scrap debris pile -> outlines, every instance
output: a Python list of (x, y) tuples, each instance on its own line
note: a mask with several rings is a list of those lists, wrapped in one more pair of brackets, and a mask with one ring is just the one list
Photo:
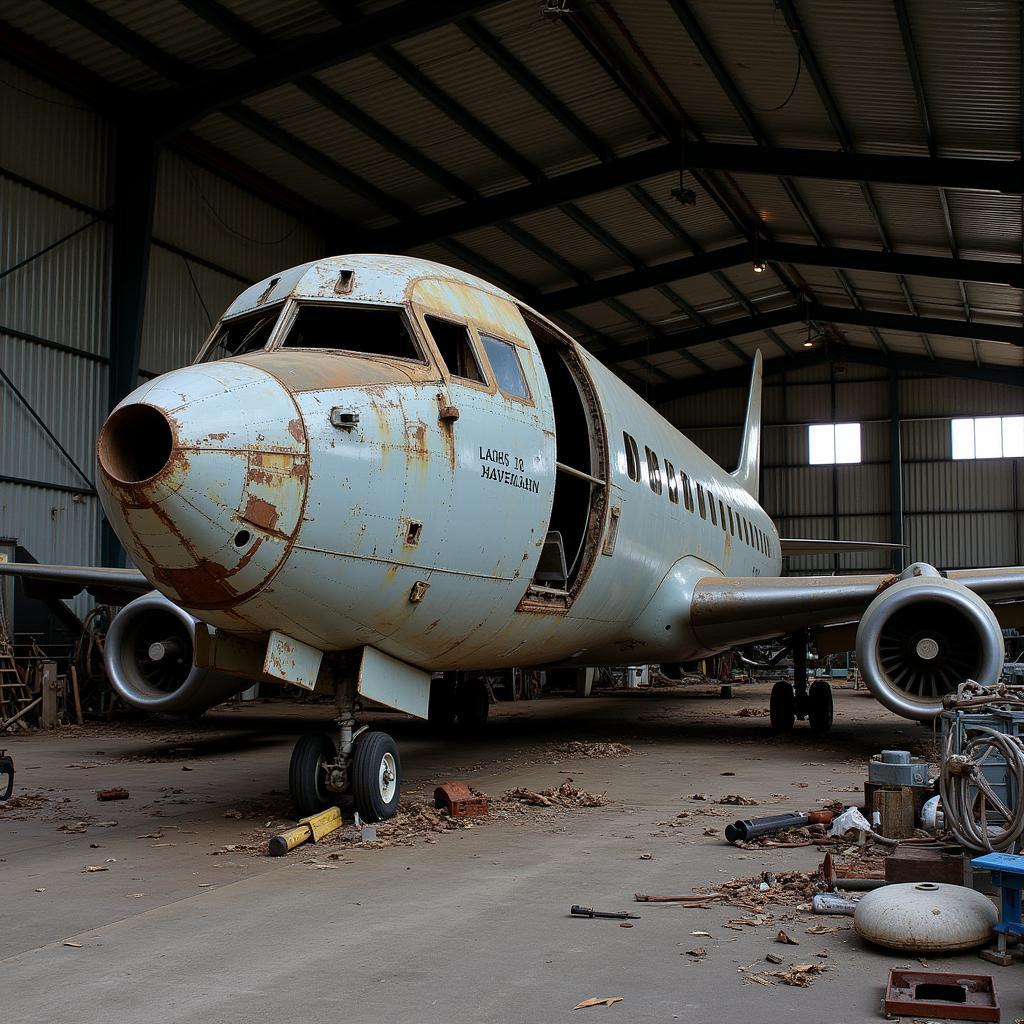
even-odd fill
[(549, 807), (592, 807), (605, 806), (611, 802), (605, 793), (595, 794), (580, 789), (573, 784), (573, 780), (569, 777), (560, 786), (537, 792), (524, 787), (516, 788), (505, 792), (502, 799), (508, 802), (518, 802), (534, 806)]
[(630, 755), (634, 752), (631, 747), (625, 744), (617, 742), (601, 742), (570, 741), (563, 743), (556, 744), (547, 748), (547, 753), (551, 756), (558, 759), (601, 758), (622, 758)]

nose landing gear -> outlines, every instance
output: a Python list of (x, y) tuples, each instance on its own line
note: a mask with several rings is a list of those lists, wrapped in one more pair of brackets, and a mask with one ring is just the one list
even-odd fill
[(336, 803), (340, 795), (349, 794), (362, 821), (375, 822), (391, 818), (397, 811), (400, 799), (401, 765), (397, 744), (388, 733), (356, 727), (354, 717), (356, 706), (354, 680), (346, 679), (337, 683), (336, 702), (338, 708), (339, 740), (338, 745), (326, 732), (301, 736), (292, 753), (289, 774), (289, 790), (293, 802), (301, 817), (315, 814)]

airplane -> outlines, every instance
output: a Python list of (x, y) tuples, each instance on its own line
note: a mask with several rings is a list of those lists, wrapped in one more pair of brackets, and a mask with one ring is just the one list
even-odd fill
[[(856, 644), (860, 669), (873, 695), (898, 715), (929, 721), (964, 678), (996, 683), (1005, 656), (1000, 623), (1020, 619), (1024, 567), (940, 571), (922, 562), (896, 574), (780, 577), (786, 553), (856, 549), (856, 542), (785, 540), (759, 502), (762, 355), (756, 354), (737, 468), (726, 472), (562, 329), (512, 295), (469, 273), (411, 257), (367, 254), (317, 260), (283, 271), (244, 290), (221, 316), (193, 363), (147, 381), (116, 406), (97, 437), (98, 491), (108, 520), (137, 569), (0, 564), (0, 571), (56, 586), (62, 593), (137, 594), (115, 617), (106, 639), (106, 667), (113, 687), (130, 704), (156, 712), (208, 708), (262, 679), (335, 695), (338, 732), (303, 736), (292, 751), (288, 788), (299, 812), (313, 814), (348, 793), (364, 820), (386, 820), (398, 808), (402, 770), (397, 744), (387, 733), (356, 725), (357, 708), (371, 702), (421, 717), (485, 718), (488, 697), (475, 672), (505, 668), (683, 663), (752, 642), (816, 631), (818, 643)], [(787, 729), (799, 715), (821, 730), (832, 723), (831, 687), (798, 672), (771, 692), (772, 724)]]

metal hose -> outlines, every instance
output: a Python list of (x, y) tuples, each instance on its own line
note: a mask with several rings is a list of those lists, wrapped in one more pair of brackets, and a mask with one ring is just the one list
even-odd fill
[[(1024, 833), (1024, 740), (982, 725), (964, 725), (964, 745), (959, 754), (954, 753), (955, 729), (951, 729), (946, 741), (940, 778), (940, 789), (945, 826), (964, 847), (975, 852), (1005, 851), (1014, 846)], [(1015, 805), (1011, 810), (1000, 798), (983, 774), (984, 762), (995, 754), (1001, 755), (1005, 762), (1008, 782), (1008, 797), (1015, 797)], [(1006, 824), (1000, 828), (990, 826), (987, 819), (989, 805), (1002, 816)]]

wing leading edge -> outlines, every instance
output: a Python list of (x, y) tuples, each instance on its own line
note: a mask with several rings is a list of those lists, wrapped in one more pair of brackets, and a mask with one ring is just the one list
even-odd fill
[(151, 591), (153, 586), (138, 569), (121, 568), (47, 565), (22, 562), (1, 562), (0, 567), (0, 576), (12, 576), (22, 579), (30, 588), (32, 592), (63, 599), (74, 597), (83, 590), (99, 595), (118, 595), (129, 598)]
[[(695, 634), (710, 650), (786, 635), (800, 629), (837, 624), (857, 619), (876, 596), (899, 578), (891, 574), (771, 578), (765, 577), (707, 577), (696, 584), (692, 599), (690, 621)], [(1024, 601), (1024, 566), (949, 571), (943, 575), (969, 588), (988, 603)]]

